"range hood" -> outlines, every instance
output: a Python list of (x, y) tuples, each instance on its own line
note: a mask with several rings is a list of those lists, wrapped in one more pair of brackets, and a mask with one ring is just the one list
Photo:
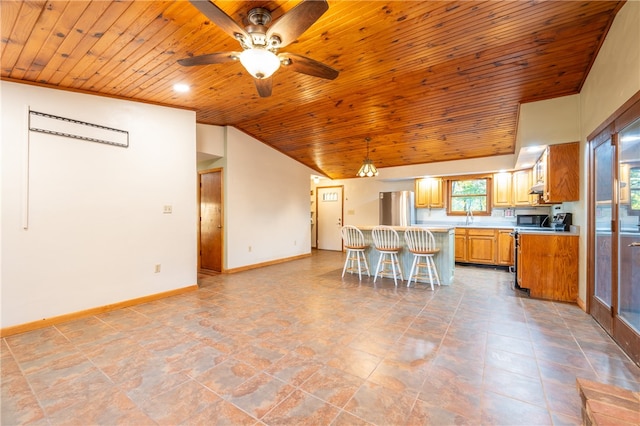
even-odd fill
[(544, 183), (542, 182), (538, 182), (531, 187), (529, 194), (535, 194), (542, 195), (544, 191)]

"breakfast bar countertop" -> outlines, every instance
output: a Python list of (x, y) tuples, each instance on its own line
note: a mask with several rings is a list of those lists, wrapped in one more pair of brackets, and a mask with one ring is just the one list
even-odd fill
[[(444, 233), (456, 228), (456, 226), (450, 225), (442, 225), (432, 226), (421, 224), (411, 225), (411, 227), (416, 227), (425, 228), (429, 230), (433, 233)], [(377, 225), (373, 225), (359, 226), (356, 227), (362, 231), (370, 231)], [(404, 232), (409, 226), (389, 226), (398, 232)]]

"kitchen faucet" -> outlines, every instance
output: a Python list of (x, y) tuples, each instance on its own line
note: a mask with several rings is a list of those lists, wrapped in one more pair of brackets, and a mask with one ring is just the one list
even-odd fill
[(469, 226), (472, 222), (473, 224), (473, 214), (471, 208), (471, 203), (468, 203), (466, 206), (466, 218), (465, 225)]

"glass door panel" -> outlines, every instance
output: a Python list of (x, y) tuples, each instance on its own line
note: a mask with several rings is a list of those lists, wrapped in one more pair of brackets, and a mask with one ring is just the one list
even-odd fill
[(612, 195), (613, 181), (613, 162), (614, 148), (609, 139), (595, 148), (595, 210), (594, 214), (596, 227), (595, 240), (595, 283), (594, 296), (610, 313), (612, 289), (612, 221), (613, 199)]
[(619, 197), (618, 220), (619, 226), (618, 267), (618, 317), (637, 334), (640, 334), (640, 177), (640, 118), (619, 132)]

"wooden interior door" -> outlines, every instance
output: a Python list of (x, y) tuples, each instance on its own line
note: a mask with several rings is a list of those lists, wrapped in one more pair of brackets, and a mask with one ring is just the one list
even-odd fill
[(220, 272), (222, 271), (222, 251), (223, 223), (222, 188), (222, 174), (221, 170), (200, 172), (200, 260), (199, 264), (201, 269), (205, 269)]

